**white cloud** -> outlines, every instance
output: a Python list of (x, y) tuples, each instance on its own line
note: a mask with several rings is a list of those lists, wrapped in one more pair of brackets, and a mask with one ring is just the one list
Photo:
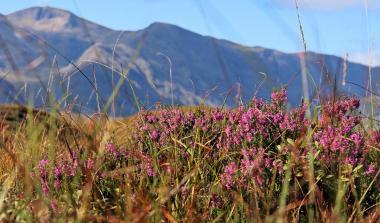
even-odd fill
[(370, 55), (368, 52), (353, 52), (350, 54), (349, 55), (349, 59), (350, 61), (360, 63), (365, 65), (380, 66), (380, 49), (378, 50), (374, 50), (370, 51)]
[[(363, 7), (363, 9), (367, 3), (368, 8), (373, 8), (380, 9), (380, 1), (378, 0), (297, 0), (301, 8), (309, 9), (313, 9), (332, 10), (348, 8), (353, 7)], [(289, 6), (295, 6), (295, 0), (274, 0), (274, 2)]]

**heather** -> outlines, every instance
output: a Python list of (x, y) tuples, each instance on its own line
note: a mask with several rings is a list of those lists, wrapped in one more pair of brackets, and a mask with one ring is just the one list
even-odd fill
[[(235, 108), (211, 108), (197, 107), (188, 109), (172, 106), (140, 111), (132, 120), (117, 120), (104, 117), (90, 117), (87, 121), (75, 119), (69, 122), (70, 116), (53, 113), (40, 128), (34, 128), (33, 134), (28, 133), (28, 125), (36, 126), (35, 119), (29, 118), (24, 125), (17, 130), (15, 135), (2, 136), (7, 155), (14, 165), (5, 177), (1, 205), (2, 217), (19, 221), (43, 221), (47, 219), (56, 219), (64, 222), (78, 219), (82, 221), (137, 222), (179, 221), (192, 222), (373, 222), (379, 221), (380, 183), (379, 177), (380, 169), (380, 131), (375, 127), (368, 127), (363, 124), (366, 118), (359, 111), (360, 101), (355, 98), (343, 97), (326, 100), (316, 107), (305, 103), (291, 109), (287, 105), (286, 88), (272, 92), (270, 102), (255, 97), (249, 104)], [(64, 120), (71, 125), (58, 125), (56, 119)], [(11, 146), (31, 151), (24, 154)], [(16, 136), (21, 138), (16, 147), (13, 141)], [(6, 124), (1, 126), (3, 132), (10, 131)]]

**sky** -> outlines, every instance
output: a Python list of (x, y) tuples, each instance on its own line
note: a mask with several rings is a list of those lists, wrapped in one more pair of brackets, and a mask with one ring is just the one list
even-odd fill
[(348, 53), (348, 58), (352, 61), (373, 65), (380, 65), (380, 0), (238, 0), (234, 1), (230, 0), (1, 0), (0, 5), (0, 13), (5, 14), (33, 6), (50, 6), (65, 9), (94, 22), (118, 30), (135, 30), (142, 29), (154, 22), (164, 22), (177, 25), (198, 33), (228, 40), (249, 46), (261, 46), (287, 52), (299, 52), (303, 50), (303, 46), (295, 2), (298, 1), (300, 21), (304, 32), (307, 50), (344, 57)]

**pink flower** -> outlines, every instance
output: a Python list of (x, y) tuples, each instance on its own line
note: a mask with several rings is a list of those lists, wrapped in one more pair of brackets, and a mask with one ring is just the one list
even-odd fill
[(56, 178), (60, 177), (63, 172), (62, 167), (60, 166), (55, 166), (54, 169), (54, 175)]
[(221, 182), (223, 185), (225, 187), (230, 190), (234, 182), (234, 176), (238, 169), (236, 164), (235, 162), (231, 162), (231, 163), (227, 165), (224, 169), (224, 173), (221, 176)]
[(54, 185), (53, 185), (55, 190), (58, 190), (60, 186), (60, 181), (57, 179), (54, 180)]
[(44, 195), (48, 195), (50, 190), (49, 187), (48, 182), (45, 180), (44, 179), (41, 183), (42, 189)]
[(42, 159), (41, 161), (40, 159), (38, 166), (39, 172), (42, 178), (43, 177), (47, 177), (47, 169), (46, 169), (49, 162), (48, 159)]
[(145, 170), (146, 174), (151, 177), (155, 176), (155, 173), (151, 162), (149, 158), (145, 157), (142, 161), (141, 168)]
[(231, 135), (231, 127), (227, 126), (225, 130), (225, 133), (227, 137), (230, 137)]
[(283, 113), (278, 113), (274, 115), (273, 114), (273, 119), (274, 123), (279, 123), (283, 120), (284, 116)]
[(331, 145), (332, 152), (333, 151), (337, 151), (342, 150), (342, 146), (341, 143), (342, 141), (340, 137), (335, 137), (333, 140), (333, 141)]
[(159, 135), (157, 129), (154, 129), (151, 134), (151, 137), (152, 141), (156, 141), (158, 139)]
[(249, 142), (251, 142), (253, 139), (253, 137), (251, 133), (247, 133), (245, 139)]
[(239, 145), (241, 143), (240, 139), (236, 134), (234, 137), (233, 135), (233, 140), (235, 145)]
[(153, 115), (147, 115), (146, 118), (147, 122), (152, 123), (154, 123), (156, 121), (156, 117)]
[(250, 118), (248, 114), (243, 114), (242, 117), (242, 123), (246, 124), (249, 123), (250, 123)]
[(95, 166), (95, 162), (94, 160), (89, 158), (90, 159), (88, 159), (84, 162), (84, 166), (86, 170), (93, 170), (93, 169)]
[(365, 173), (367, 174), (365, 175), (370, 175), (374, 173), (375, 171), (375, 166), (372, 164), (370, 164), (367, 169)]
[(107, 143), (105, 147), (106, 152), (110, 154), (115, 158), (116, 158), (120, 155), (118, 150), (116, 146), (114, 145), (116, 144), (111, 143)]
[(287, 100), (286, 89), (284, 88), (279, 91), (276, 91), (272, 93), (271, 98), (273, 103), (279, 104), (283, 104)]
[(54, 201), (51, 201), (51, 207), (55, 215), (59, 214), (59, 209), (58, 204), (56, 200), (52, 200)]
[[(242, 175), (249, 180), (252, 179), (260, 186), (263, 182), (262, 173), (264, 170), (266, 164), (265, 159), (264, 149), (260, 148), (258, 149), (248, 149), (250, 150), (244, 149), (242, 150), (243, 160), (242, 158), (240, 167)], [(267, 163), (269, 167), (269, 165), (270, 159), (268, 159)]]
[(357, 162), (357, 159), (356, 158), (352, 156), (350, 156), (346, 157), (346, 159), (344, 160), (344, 164), (348, 164), (352, 166), (356, 166)]
[(353, 133), (350, 137), (350, 139), (354, 142), (355, 146), (355, 148), (359, 148), (361, 146), (362, 142), (362, 136), (357, 133)]
[(215, 111), (213, 111), (212, 114), (213, 121), (219, 121), (223, 119), (224, 117), (223, 113), (221, 111), (217, 110)]

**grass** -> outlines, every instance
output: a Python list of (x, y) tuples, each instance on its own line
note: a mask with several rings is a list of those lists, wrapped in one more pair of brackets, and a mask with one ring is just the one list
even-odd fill
[(380, 131), (366, 128), (358, 111), (358, 100), (344, 98), (316, 107), (313, 117), (306, 117), (307, 105), (302, 105), (294, 109), (287, 109), (285, 90), (273, 92), (271, 103), (255, 99), (246, 106), (234, 109), (199, 107), (161, 107), (153, 111), (145, 111), (126, 119), (113, 119), (100, 115), (89, 117), (52, 111), (48, 113), (19, 106), (3, 106), (1, 110), (1, 169), (2, 192), (0, 198), (0, 215), (2, 220), (31, 222), (52, 220), (62, 222), (86, 221), (103, 222), (156, 222), (161, 221), (222, 222), (377, 222), (379, 218)]

